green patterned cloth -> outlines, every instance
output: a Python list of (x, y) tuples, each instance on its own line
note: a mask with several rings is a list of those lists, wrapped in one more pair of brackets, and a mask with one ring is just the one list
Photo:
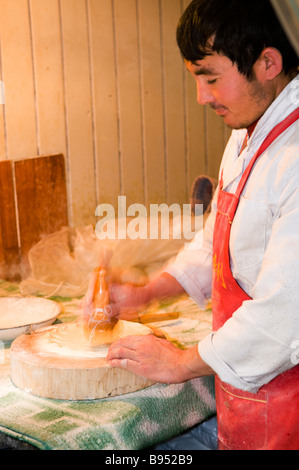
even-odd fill
[[(183, 384), (170, 385), (156, 384), (140, 391), (114, 398), (88, 401), (65, 401), (46, 399), (34, 396), (15, 387), (10, 380), (9, 365), (10, 344), (6, 344), (0, 355), (0, 432), (14, 439), (30, 444), (39, 449), (64, 450), (140, 450), (172, 438), (215, 414), (214, 381), (211, 377), (196, 379)], [(191, 347), (211, 331), (211, 312), (209, 308), (204, 311), (200, 310), (190, 298), (184, 297), (176, 301), (152, 306), (155, 311), (180, 311), (179, 320), (158, 323), (154, 326), (165, 331), (178, 347)], [(62, 322), (74, 321), (78, 316), (80, 299), (56, 298), (50, 297), (62, 305), (62, 312), (57, 321)], [(0, 296), (20, 295), (18, 286), (0, 281)]]

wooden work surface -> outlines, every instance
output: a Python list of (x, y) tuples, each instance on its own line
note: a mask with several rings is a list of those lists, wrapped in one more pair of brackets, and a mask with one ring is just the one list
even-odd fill
[[(40, 397), (68, 400), (90, 400), (122, 395), (136, 391), (152, 385), (152, 381), (139, 377), (127, 370), (110, 367), (105, 359), (110, 345), (113, 340), (108, 331), (108, 342), (101, 343), (101, 332), (98, 332), (99, 340), (98, 346), (90, 345), (84, 334), (84, 328), (78, 323), (68, 323), (40, 329), (32, 334), (25, 334), (19, 337), (11, 345), (11, 377), (14, 384), (20, 388)], [(138, 332), (138, 327), (148, 329), (142, 325), (136, 324), (134, 329)]]
[[(73, 401), (48, 399), (35, 396), (15, 386), (10, 379), (10, 344), (5, 344), (4, 350), (0, 351), (0, 446), (15, 448), (32, 447), (38, 449), (69, 450), (88, 450), (92, 449), (103, 450), (137, 450), (146, 448), (178, 435), (202, 421), (207, 419), (215, 414), (214, 383), (211, 377), (197, 379), (181, 384), (156, 384), (141, 390), (125, 395), (96, 400)], [(200, 310), (188, 297), (153, 307), (156, 312), (164, 312), (175, 311), (180, 312), (180, 319), (169, 323), (166, 329), (163, 322), (154, 326), (167, 332), (170, 338), (176, 338), (179, 343), (185, 347), (193, 346), (201, 338), (207, 335), (211, 329), (211, 310)], [(76, 321), (80, 303), (79, 299), (55, 298), (63, 308), (57, 322), (66, 323)], [(18, 286), (0, 282), (0, 295), (19, 294)]]

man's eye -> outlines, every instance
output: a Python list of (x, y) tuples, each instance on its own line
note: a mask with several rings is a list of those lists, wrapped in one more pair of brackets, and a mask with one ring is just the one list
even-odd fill
[(211, 79), (213, 80), (208, 80), (208, 84), (211, 85), (216, 83), (217, 79)]

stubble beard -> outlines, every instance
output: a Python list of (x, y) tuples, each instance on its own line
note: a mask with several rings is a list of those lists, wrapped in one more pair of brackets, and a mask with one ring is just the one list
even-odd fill
[(271, 91), (261, 84), (257, 79), (254, 79), (250, 81), (249, 80), (248, 95), (253, 106), (249, 110), (248, 119), (244, 116), (243, 120), (237, 123), (231, 125), (227, 124), (230, 128), (238, 130), (250, 127), (250, 126), (261, 118), (270, 106), (275, 99), (272, 95)]

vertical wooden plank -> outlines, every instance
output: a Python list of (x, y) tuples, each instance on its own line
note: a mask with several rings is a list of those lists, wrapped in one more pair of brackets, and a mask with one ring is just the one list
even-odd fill
[(98, 203), (107, 203), (111, 204), (116, 208), (121, 189), (120, 184), (119, 144), (118, 127), (117, 94), (114, 34), (113, 24), (112, 7), (111, 1), (103, 0), (89, 0), (89, 11), (91, 54), (91, 64), (93, 88), (93, 94), (95, 141), (97, 185)]
[(7, 150), (9, 159), (15, 159), (37, 154), (37, 141), (35, 107), (35, 97), (33, 71), (31, 42), (29, 18), (28, 4), (27, 0), (0, 0), (0, 24), (2, 47), (2, 57), (3, 79), (5, 83), (6, 99), (6, 106)]
[(163, 58), (164, 66), (165, 88), (166, 141), (167, 149), (167, 163), (168, 199), (168, 203), (177, 203), (181, 204), (187, 202), (188, 198), (186, 180), (185, 138), (184, 106), (183, 79), (183, 67), (180, 55), (176, 43), (176, 27), (181, 14), (181, 9), (180, 0), (161, 0), (162, 8), (163, 36), (163, 44), (164, 54)]
[(0, 105), (0, 161), (8, 159), (7, 158), (6, 148), (5, 123), (5, 109), (3, 105)]
[[(2, 47), (1, 34), (0, 36), (0, 79), (1, 81), (0, 86), (2, 87), (4, 86), (0, 91), (1, 104), (0, 105), (0, 161), (8, 159), (7, 158), (6, 144), (5, 127), (6, 127), (5, 120), (5, 107), (3, 101), (3, 97), (5, 103), (5, 86), (4, 83), (2, 67)], [(3, 90), (4, 92), (4, 97), (3, 94)]]
[(10, 280), (18, 280), (20, 273), (20, 264), (19, 249), (17, 229), (15, 203), (13, 182), (12, 165), (10, 161), (0, 162), (0, 278)]
[(163, 85), (161, 65), (162, 61), (159, 0), (153, 0), (144, 2), (139, 0), (138, 4), (139, 18), (139, 30), (142, 77), (142, 93), (144, 134), (143, 132), (145, 155), (145, 186), (146, 202), (149, 204), (160, 203), (166, 201), (166, 185), (164, 135), (163, 102)]
[(70, 197), (73, 210), (71, 222), (74, 226), (86, 225), (95, 222), (96, 197), (95, 188), (95, 176), (94, 153), (90, 70), (86, 4), (85, 0), (62, 0), (60, 3), (62, 23), (63, 54), (64, 66), (65, 95), (67, 130), (67, 140), (69, 159), (68, 175), (70, 182)]
[(138, 203), (144, 203), (143, 165), (143, 161), (142, 157), (143, 153), (141, 133), (142, 129), (141, 114), (140, 80), (139, 71), (139, 61), (137, 21), (136, 0), (113, 0), (114, 6), (116, 35), (117, 55), (117, 68), (119, 99), (120, 123), (122, 179), (122, 193), (127, 196), (127, 204)]
[(214, 178), (218, 179), (219, 173), (220, 164), (222, 159), (224, 148), (224, 124), (221, 117), (217, 116), (211, 108), (207, 107), (206, 114), (206, 124), (207, 146), (207, 171), (208, 175)]
[(188, 152), (189, 163), (188, 180), (188, 194), (190, 194), (194, 179), (201, 174), (205, 174), (207, 170), (206, 165), (205, 129), (205, 109), (197, 103), (196, 90), (196, 85), (192, 76), (186, 71), (186, 89), (187, 111), (187, 130)]
[(23, 270), (26, 271), (26, 259), (29, 249), (40, 240), (41, 236), (47, 234), (52, 233), (58, 230), (62, 227), (68, 225), (64, 158), (61, 154), (52, 156), (35, 158), (14, 162), (16, 193), (18, 210), (20, 242), (23, 266)]
[(32, 32), (35, 76), (36, 90), (36, 99), (38, 131), (39, 154), (52, 154), (60, 152), (66, 155), (66, 144), (64, 106), (62, 60), (59, 9), (58, 0), (30, 0), (30, 13), (32, 24)]
[[(185, 70), (185, 89), (187, 129), (188, 168), (188, 194), (190, 194), (194, 180), (197, 176), (206, 173), (206, 157), (205, 134), (205, 108), (197, 103), (197, 98), (196, 83), (190, 73)], [(182, 14), (190, 2), (190, 0), (182, 0)]]
[(5, 271), (6, 264), (5, 261), (5, 251), (4, 247), (2, 231), (3, 231), (3, 224), (0, 217), (0, 279), (5, 279), (6, 276)]

